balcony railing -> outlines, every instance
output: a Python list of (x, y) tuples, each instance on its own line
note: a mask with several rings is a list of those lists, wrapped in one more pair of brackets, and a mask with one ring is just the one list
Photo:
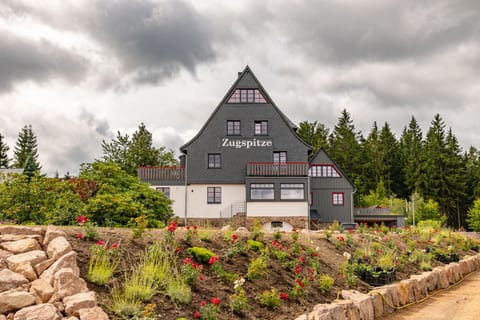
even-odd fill
[(390, 209), (391, 208), (385, 207), (365, 207), (359, 208), (361, 207), (355, 207), (354, 210), (354, 215), (391, 215), (393, 214)]
[(284, 163), (262, 162), (251, 162), (247, 164), (247, 175), (250, 176), (308, 176), (309, 162), (288, 162)]
[(152, 166), (150, 167), (139, 167), (137, 170), (138, 175), (143, 181), (161, 180), (180, 181), (185, 179), (185, 168), (182, 166), (172, 166), (168, 167), (164, 166)]

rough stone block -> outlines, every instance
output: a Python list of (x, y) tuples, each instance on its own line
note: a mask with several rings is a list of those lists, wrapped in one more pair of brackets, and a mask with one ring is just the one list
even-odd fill
[(28, 306), (35, 304), (36, 300), (34, 295), (30, 293), (23, 291), (17, 291), (14, 289), (0, 293), (0, 314), (7, 314), (8, 312), (15, 311)]
[(56, 260), (62, 256), (73, 250), (72, 249), (71, 244), (67, 241), (65, 237), (57, 237), (50, 241), (50, 242), (47, 247), (47, 254), (48, 258), (52, 258)]
[(44, 247), (47, 247), (51, 240), (52, 240), (58, 237), (62, 237), (66, 238), (67, 237), (66, 233), (62, 230), (58, 230), (51, 226), (48, 226), (46, 231), (45, 236), (43, 243)]
[(47, 259), (46, 254), (43, 250), (35, 250), (29, 252), (18, 254), (13, 255), (7, 258), (6, 260), (9, 267), (10, 269), (14, 264), (27, 262), (29, 263), (33, 266)]
[(444, 289), (448, 287), (450, 283), (449, 282), (448, 275), (448, 271), (446, 268), (442, 267), (437, 267), (432, 270), (432, 272), (437, 274), (438, 277), (437, 282), (437, 288), (440, 289)]
[(75, 251), (71, 251), (65, 255), (60, 258), (41, 274), (40, 277), (42, 279), (46, 279), (53, 286), (53, 278), (56, 273), (60, 270), (64, 268), (69, 268), (73, 270), (76, 275), (79, 275), (79, 269), (76, 263), (76, 257), (77, 255)]
[(371, 296), (360, 292), (355, 290), (342, 290), (341, 293), (342, 297), (347, 300), (351, 300), (357, 307), (360, 311), (360, 318), (363, 320), (374, 320), (374, 312), (372, 298)]
[(36, 280), (31, 283), (30, 292), (36, 295), (42, 303), (44, 303), (48, 302), (55, 292), (54, 289), (46, 280), (42, 279), (37, 279), (39, 280)]
[(65, 311), (68, 316), (79, 316), (79, 310), (86, 308), (93, 308), (97, 306), (95, 292), (91, 291), (87, 292), (81, 293), (71, 296), (66, 297), (62, 300), (65, 306)]
[(347, 320), (345, 316), (344, 310), (342, 306), (338, 305), (328, 304), (319, 304), (314, 307), (313, 311), (309, 313), (308, 318), (308, 320)]
[(11, 270), (22, 275), (30, 281), (33, 281), (37, 279), (37, 275), (31, 264), (27, 262), (22, 262), (24, 263), (18, 263), (11, 266)]
[(30, 251), (36, 250), (40, 250), (41, 249), (40, 245), (37, 240), (30, 238), (26, 238), (28, 239), (24, 239), (15, 241), (11, 241), (0, 243), (0, 248), (6, 250), (15, 254), (24, 253)]
[(12, 271), (8, 269), (4, 269), (0, 271), (0, 292), (1, 292), (20, 287), (21, 285), (29, 283), (28, 279), (27, 279), (22, 275), (18, 273), (12, 272)]
[(15, 313), (14, 320), (29, 320), (33, 319), (38, 320), (59, 320), (62, 318), (57, 311), (56, 307), (52, 304), (40, 304), (24, 308), (19, 311)]
[(79, 314), (80, 320), (107, 320), (109, 319), (108, 315), (99, 307), (97, 306), (93, 308), (87, 308), (81, 309), (79, 310)]
[(360, 311), (358, 308), (352, 301), (348, 300), (338, 300), (340, 301), (335, 301), (333, 304), (339, 305), (343, 308), (345, 316), (347, 320), (361, 320), (360, 315)]
[(55, 290), (55, 294), (59, 300), (67, 296), (71, 296), (83, 292), (87, 292), (88, 290), (87, 286), (85, 281), (78, 276), (72, 269), (68, 268), (64, 268), (57, 272), (54, 276), (53, 286)]

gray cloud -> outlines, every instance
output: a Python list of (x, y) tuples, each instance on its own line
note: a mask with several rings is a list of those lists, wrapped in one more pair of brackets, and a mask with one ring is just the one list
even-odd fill
[(216, 55), (212, 44), (213, 38), (208, 19), (202, 16), (189, 5), (182, 1), (163, 1), (159, 3), (148, 1), (97, 1), (91, 9), (92, 11), (87, 20), (87, 28), (93, 38), (99, 41), (120, 63), (122, 69), (132, 74), (133, 80), (138, 83), (157, 83), (161, 80), (173, 77), (183, 68), (195, 74), (197, 64), (214, 60)]
[(85, 60), (73, 53), (61, 48), (46, 40), (36, 41), (19, 38), (10, 33), (4, 31), (0, 31), (0, 50), (1, 54), (0, 73), (0, 91), (11, 91), (17, 83), (24, 81), (32, 80), (38, 82), (44, 82), (56, 78), (61, 78), (70, 82), (76, 82), (82, 79), (88, 66)]

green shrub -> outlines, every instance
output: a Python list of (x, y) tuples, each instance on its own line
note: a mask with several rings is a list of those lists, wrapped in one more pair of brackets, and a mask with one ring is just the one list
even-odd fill
[(208, 263), (209, 259), (215, 255), (213, 252), (206, 248), (202, 247), (192, 247), (187, 249), (187, 253), (192, 256), (199, 262), (204, 263)]
[(262, 242), (251, 239), (250, 239), (248, 240), (247, 241), (248, 249), (253, 251), (258, 252), (264, 248), (264, 244)]
[(206, 230), (203, 230), (198, 233), (199, 237), (200, 240), (204, 242), (210, 242), (212, 237), (212, 235), (210, 231)]
[(289, 259), (289, 253), (285, 251), (279, 250), (273, 250), (272, 253), (275, 258), (281, 262), (285, 261)]
[(166, 295), (170, 297), (171, 300), (175, 303), (186, 304), (190, 303), (192, 294), (190, 286), (180, 279), (174, 279), (168, 283), (167, 287), (165, 291)]
[(245, 289), (239, 288), (236, 293), (235, 293), (230, 296), (230, 309), (232, 313), (239, 315), (243, 315), (247, 313), (249, 311), (250, 307), (248, 301), (248, 299), (244, 290)]
[(258, 296), (257, 297), (261, 306), (266, 307), (270, 309), (274, 309), (278, 307), (281, 303), (281, 299), (276, 289), (274, 288), (273, 288), (269, 291), (265, 291)]
[(248, 279), (257, 279), (262, 277), (268, 274), (268, 261), (266, 257), (262, 256), (259, 257), (251, 261), (250, 265), (248, 269), (247, 274)]
[(319, 281), (319, 286), (322, 292), (329, 292), (333, 286), (334, 282), (334, 278), (328, 275), (324, 274), (325, 275), (321, 275)]
[(108, 306), (111, 311), (117, 315), (123, 318), (129, 319), (133, 316), (140, 314), (141, 310), (141, 301), (137, 299), (133, 299), (132, 297), (127, 297), (124, 293), (124, 291), (119, 289), (115, 287), (112, 293), (112, 300), (110, 305)]

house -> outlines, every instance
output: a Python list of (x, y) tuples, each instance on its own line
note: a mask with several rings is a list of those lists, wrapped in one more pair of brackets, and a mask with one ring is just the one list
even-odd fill
[(176, 216), (183, 218), (185, 223), (194, 224), (207, 220), (213, 224), (227, 218), (238, 225), (251, 225), (255, 217), (267, 228), (278, 228), (285, 230), (310, 227), (313, 222), (353, 222), (353, 185), (328, 155), (325, 150), (321, 150), (309, 164), (308, 158), (313, 149), (296, 135), (296, 126), (276, 105), (248, 66), (238, 76), (238, 77), (196, 136), (180, 148), (180, 167), (138, 167), (138, 176), (159, 191), (163, 192), (174, 201), (172, 207)]

